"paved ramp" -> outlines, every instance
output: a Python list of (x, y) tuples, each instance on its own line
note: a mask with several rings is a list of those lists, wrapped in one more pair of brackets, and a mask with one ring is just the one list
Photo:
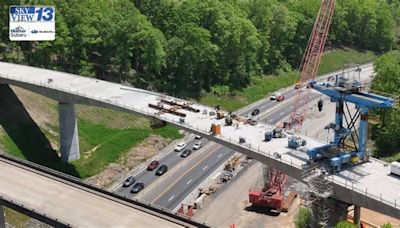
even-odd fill
[(41, 215), (45, 214), (49, 218), (56, 218), (62, 224), (74, 227), (164, 227), (168, 228), (192, 226), (191, 224), (180, 221), (167, 215), (158, 213), (108, 196), (79, 185), (45, 173), (36, 169), (2, 158), (0, 158), (0, 194), (1, 198), (15, 204), (20, 205), (29, 210), (33, 210)]

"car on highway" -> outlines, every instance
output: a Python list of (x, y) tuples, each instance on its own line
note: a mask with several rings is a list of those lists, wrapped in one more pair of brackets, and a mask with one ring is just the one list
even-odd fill
[(284, 100), (285, 98), (285, 96), (283, 95), (281, 95), (277, 97), (276, 100), (277, 101), (279, 102)]
[(161, 165), (156, 171), (156, 175), (160, 176), (167, 172), (168, 170), (168, 166), (166, 165)]
[(180, 155), (180, 157), (188, 157), (191, 153), (192, 151), (189, 149), (187, 149), (183, 151)]
[(199, 135), (195, 135), (195, 139), (202, 139), (202, 136)]
[(179, 152), (183, 150), (185, 147), (186, 149), (186, 143), (185, 142), (181, 142), (177, 144), (175, 148), (175, 151)]
[(276, 100), (280, 95), (281, 97), (281, 93), (277, 92), (275, 92), (271, 95), (270, 100)]
[(196, 150), (200, 149), (203, 145), (204, 144), (200, 141), (198, 142), (197, 142), (193, 145), (193, 149)]
[(140, 182), (139, 182), (134, 185), (133, 186), (130, 192), (133, 193), (137, 193), (141, 191), (143, 188), (144, 190), (144, 183)]
[(133, 184), (136, 180), (133, 176), (130, 176), (124, 181), (122, 186), (124, 187), (128, 187)]
[(255, 116), (259, 114), (260, 112), (261, 111), (257, 108), (253, 110), (251, 114), (253, 116)]
[(148, 165), (147, 170), (150, 171), (151, 171), (155, 169), (159, 166), (159, 162), (156, 160), (154, 160)]

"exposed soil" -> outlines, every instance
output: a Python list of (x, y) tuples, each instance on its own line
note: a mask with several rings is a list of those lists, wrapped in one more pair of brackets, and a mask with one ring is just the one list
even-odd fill
[(115, 181), (117, 181), (124, 176), (125, 176), (128, 171), (137, 166), (144, 161), (155, 155), (159, 151), (168, 145), (172, 141), (156, 135), (152, 135), (137, 146), (133, 148), (125, 155), (119, 159), (118, 163), (113, 163), (109, 165), (106, 169), (99, 174), (89, 178), (84, 181), (87, 183), (92, 184), (101, 187), (108, 187)]

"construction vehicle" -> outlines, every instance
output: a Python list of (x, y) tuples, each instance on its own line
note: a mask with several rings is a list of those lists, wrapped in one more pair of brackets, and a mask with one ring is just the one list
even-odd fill
[(270, 141), (274, 138), (282, 138), (286, 137), (286, 135), (283, 130), (283, 128), (276, 127), (278, 128), (275, 128), (271, 131), (267, 131), (264, 136), (265, 136), (265, 141)]
[(217, 119), (221, 119), (224, 118), (225, 114), (223, 111), (219, 110), (218, 109), (216, 113), (217, 115)]
[[(291, 124), (295, 129), (299, 133), (306, 117), (311, 90), (314, 89), (323, 94), (329, 96), (331, 101), (336, 103), (335, 122), (331, 124), (334, 131), (334, 139), (330, 144), (308, 150), (307, 153), (310, 158), (310, 163), (303, 168), (302, 173), (302, 178), (309, 187), (304, 195), (307, 200), (306, 205), (311, 209), (313, 226), (329, 226), (329, 209), (327, 200), (333, 193), (333, 189), (328, 180), (324, 179), (324, 175), (318, 175), (322, 168), (318, 168), (328, 160), (333, 172), (340, 171), (342, 165), (355, 161), (365, 161), (369, 159), (366, 153), (367, 134), (369, 110), (372, 108), (392, 108), (394, 105), (394, 100), (390, 98), (376, 95), (371, 93), (361, 92), (361, 80), (355, 80), (352, 82), (342, 75), (339, 77), (337, 74), (335, 85), (328, 83), (323, 83), (317, 84), (314, 79), (317, 73), (332, 19), (336, 2), (335, 0), (322, 0), (320, 9), (317, 17), (303, 58), (300, 67), (300, 79), (295, 88), (302, 88), (307, 84), (307, 89), (298, 89), (291, 116)], [(348, 137), (351, 137), (356, 149), (351, 151), (346, 151), (343, 145)], [(300, 144), (295, 139), (290, 137), (288, 143), (295, 147)], [(356, 113), (352, 114), (348, 106), (348, 102), (354, 104), (356, 108)], [(317, 158), (321, 158), (322, 162), (317, 164), (313, 163)], [(359, 120), (358, 134), (354, 124)], [(343, 113), (346, 107), (349, 118)], [(361, 69), (357, 67), (356, 72), (360, 73)], [(345, 121), (347, 126), (343, 126)], [(356, 134), (351, 134), (353, 130)], [(320, 108), (322, 111), (322, 102)], [(332, 158), (332, 151), (334, 155)]]
[(224, 169), (226, 171), (234, 171), (236, 167), (236, 166), (240, 164), (240, 157), (236, 156), (231, 157), (225, 164)]
[(293, 135), (288, 138), (288, 147), (291, 148), (296, 149), (302, 146), (305, 146), (306, 145), (306, 141), (300, 137), (298, 136)]
[(249, 194), (249, 201), (253, 206), (258, 207), (268, 208), (270, 210), (280, 213), (284, 207), (287, 212), (287, 209), (290, 205), (294, 198), (294, 194), (291, 194), (288, 198), (288, 202), (285, 203), (285, 199), (284, 195), (285, 187), (288, 177), (280, 171), (272, 168), (268, 168), (264, 166), (263, 170), (264, 172), (264, 187), (260, 190), (250, 189)]

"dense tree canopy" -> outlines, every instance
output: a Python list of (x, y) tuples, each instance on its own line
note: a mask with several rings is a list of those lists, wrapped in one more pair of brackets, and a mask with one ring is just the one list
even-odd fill
[[(321, 1), (309, 0), (123, 0), (28, 0), (24, 1), (10, 0), (2, 0), (0, 20), (3, 24), (0, 28), (0, 60), (21, 63), (80, 74), (112, 81), (129, 82), (137, 86), (170, 93), (177, 96), (198, 97), (202, 91), (210, 91), (213, 87), (226, 86), (231, 90), (241, 89), (250, 83), (250, 77), (296, 69), (299, 65)], [(367, 49), (381, 53), (397, 48), (400, 31), (400, 0), (340, 0), (337, 4), (327, 44), (334, 47), (348, 46), (360, 49)], [(52, 42), (9, 42), (8, 37), (8, 6), (16, 4), (47, 4), (56, 6), (56, 40)]]
[[(398, 152), (400, 152), (400, 108), (396, 108), (391, 110), (379, 110), (378, 112), (381, 120), (375, 133), (375, 140), (379, 156), (388, 156)], [(375, 63), (375, 69), (377, 73), (376, 77), (374, 78), (372, 88), (386, 93), (393, 97), (400, 96), (400, 51), (393, 51), (381, 56)]]

